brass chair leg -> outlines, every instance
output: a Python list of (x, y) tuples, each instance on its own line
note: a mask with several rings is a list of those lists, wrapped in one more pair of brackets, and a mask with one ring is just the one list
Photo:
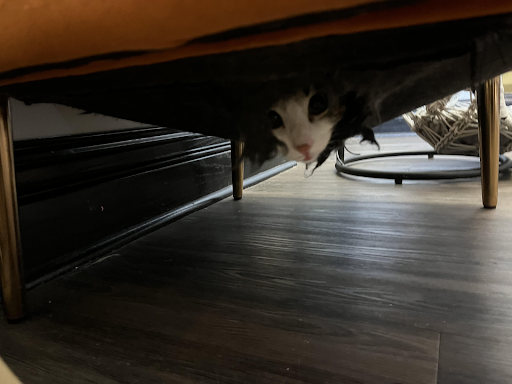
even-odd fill
[(500, 104), (499, 94), (500, 86), (500, 77), (495, 77), (479, 86), (477, 93), (478, 109), (479, 135), (481, 172), (482, 198), (484, 208), (496, 209), (498, 196), (499, 162), (500, 116), (499, 106)]
[(17, 201), (13, 153), (13, 146), (8, 98), (0, 96), (0, 276), (2, 288), (2, 296), (5, 318), (10, 321), (18, 320), (25, 316), (25, 288), (22, 263)]
[(244, 164), (241, 160), (243, 149), (243, 142), (237, 141), (231, 141), (231, 156), (232, 172), (232, 176), (233, 196), (235, 200), (240, 200), (242, 197), (243, 190), (244, 168)]

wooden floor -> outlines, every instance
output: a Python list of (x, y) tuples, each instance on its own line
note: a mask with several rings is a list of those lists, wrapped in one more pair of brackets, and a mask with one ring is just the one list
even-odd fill
[[(481, 209), (479, 180), (440, 182), (405, 182), (401, 187), (387, 181), (352, 180), (336, 175), (333, 158), (307, 179), (299, 166), (246, 191), (242, 201), (225, 200), (152, 233), (100, 261), (30, 291), (31, 319), (13, 326), (0, 321), (0, 354), (24, 383), (342, 383), (512, 383), (512, 180), (501, 180), (498, 210)], [(425, 148), (416, 137), (380, 138), (384, 150)], [(447, 162), (394, 159), (395, 166), (443, 167)], [(352, 142), (348, 145), (352, 151), (367, 150)]]

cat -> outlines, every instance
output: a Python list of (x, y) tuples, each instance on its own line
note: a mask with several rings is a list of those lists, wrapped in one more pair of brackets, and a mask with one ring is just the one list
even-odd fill
[[(258, 120), (263, 127), (246, 129), (246, 136), (244, 140), (246, 144), (244, 155), (254, 161), (261, 163), (280, 153), (287, 159), (305, 163), (307, 167), (314, 165), (314, 169), (322, 165), (332, 152), (344, 146), (345, 140), (356, 135), (362, 135), (362, 141), (367, 141), (379, 147), (372, 130), (364, 125), (364, 121), (368, 114), (365, 98), (357, 95), (354, 91), (344, 92), (331, 84), (307, 85), (293, 92), (289, 90), (284, 93), (277, 89), (273, 90), (273, 97), (278, 99), (267, 106), (265, 122)], [(265, 96), (261, 93), (253, 92), (260, 97), (269, 97), (268, 92)]]

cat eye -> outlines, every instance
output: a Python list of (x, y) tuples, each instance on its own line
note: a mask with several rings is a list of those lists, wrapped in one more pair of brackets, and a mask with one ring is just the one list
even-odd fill
[(309, 114), (315, 116), (320, 114), (324, 112), (328, 107), (328, 100), (326, 95), (322, 93), (316, 93), (316, 94), (312, 96), (309, 102)]
[(268, 118), (270, 122), (271, 126), (272, 129), (276, 129), (281, 127), (284, 125), (281, 117), (278, 113), (272, 110), (268, 112)]

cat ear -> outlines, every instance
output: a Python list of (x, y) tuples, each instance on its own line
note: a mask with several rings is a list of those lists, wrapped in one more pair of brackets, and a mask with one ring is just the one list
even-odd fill
[(376, 140), (375, 137), (373, 130), (369, 128), (364, 128), (361, 130), (362, 138), (361, 143), (366, 141), (377, 146), (380, 151), (380, 146)]

